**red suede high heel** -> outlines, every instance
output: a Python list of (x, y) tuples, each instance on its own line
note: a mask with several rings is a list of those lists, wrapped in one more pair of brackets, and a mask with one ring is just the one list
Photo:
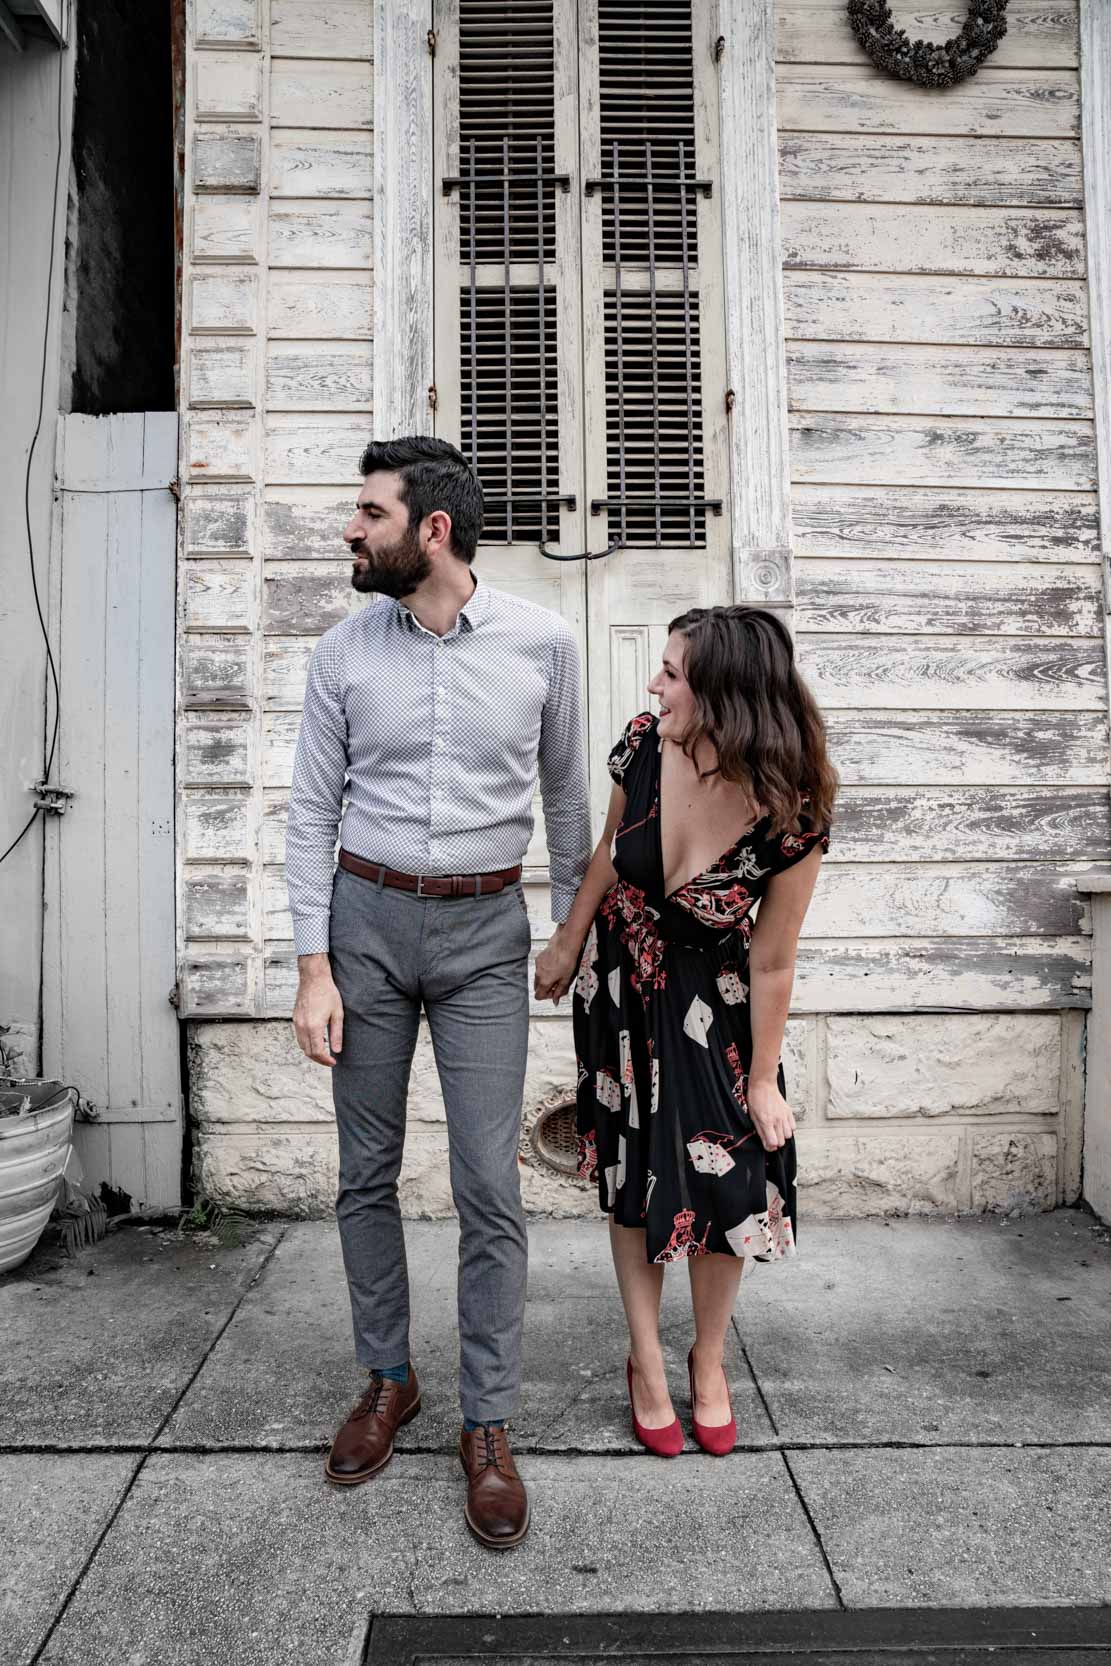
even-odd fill
[(634, 1435), (649, 1452), (662, 1457), (674, 1457), (681, 1452), (684, 1442), (683, 1432), (677, 1416), (670, 1425), (660, 1428), (648, 1428), (641, 1424), (636, 1415), (632, 1389), (632, 1363), (630, 1357), (627, 1361), (627, 1381), (631, 1415)]
[(689, 1379), (693, 1438), (702, 1449), (711, 1455), (722, 1456), (731, 1452), (736, 1444), (737, 1432), (727, 1380), (727, 1396), (730, 1406), (730, 1419), (725, 1425), (710, 1426), (699, 1423), (694, 1416), (695, 1395), (692, 1348), (688, 1355), (688, 1373)]

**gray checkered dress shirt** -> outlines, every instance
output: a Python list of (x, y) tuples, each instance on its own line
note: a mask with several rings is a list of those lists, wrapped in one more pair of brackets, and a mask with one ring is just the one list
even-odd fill
[(492, 872), (521, 862), (533, 832), (533, 795), (539, 771), (550, 863), (553, 918), (565, 920), (592, 851), (582, 728), (579, 661), (574, 637), (558, 614), (478, 582), (454, 629), (442, 637), (428, 631), (396, 600), (381, 597), (323, 634), (312, 655), (295, 760), (287, 830), (286, 873), (297, 954), (327, 952), (337, 830), (343, 847), (366, 860), (412, 874), (438, 875)]

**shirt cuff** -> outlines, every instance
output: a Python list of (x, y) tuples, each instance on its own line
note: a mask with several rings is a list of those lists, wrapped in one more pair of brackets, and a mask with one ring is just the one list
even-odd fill
[(557, 884), (553, 884), (551, 894), (551, 915), (553, 920), (557, 925), (565, 922), (570, 912), (577, 893), (577, 887), (570, 887)]
[(319, 953), (328, 953), (330, 945), (330, 916), (328, 912), (298, 916), (294, 921), (294, 933), (295, 951), (298, 956)]

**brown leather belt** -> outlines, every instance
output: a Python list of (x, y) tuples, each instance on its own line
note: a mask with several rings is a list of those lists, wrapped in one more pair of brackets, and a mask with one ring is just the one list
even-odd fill
[(341, 848), (338, 859), (341, 867), (363, 879), (412, 892), (421, 897), (441, 898), (486, 895), (499, 892), (520, 878), (522, 870), (520, 865), (491, 873), (447, 876), (419, 876), (382, 868), (366, 861)]

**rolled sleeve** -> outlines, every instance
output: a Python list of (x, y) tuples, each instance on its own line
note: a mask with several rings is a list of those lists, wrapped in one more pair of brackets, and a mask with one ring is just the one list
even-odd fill
[(286, 878), (297, 955), (327, 952), (330, 943), (329, 924), (336, 847), (349, 759), (347, 723), (339, 692), (336, 643), (328, 632), (317, 644), (310, 661), (304, 707), (296, 750), (286, 836)]
[(553, 644), (549, 689), (543, 710), (538, 762), (550, 865), (553, 918), (558, 924), (567, 918), (589, 862), (591, 849), (589, 799), (582, 721), (581, 673), (577, 645), (569, 629), (562, 627)]

